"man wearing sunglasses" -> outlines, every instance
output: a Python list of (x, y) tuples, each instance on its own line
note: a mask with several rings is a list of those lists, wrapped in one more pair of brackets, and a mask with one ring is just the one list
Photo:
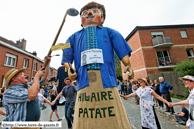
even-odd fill
[[(69, 62), (75, 64), (76, 73), (71, 73), (69, 69), (68, 73), (69, 77), (73, 80), (77, 80), (78, 93), (77, 94), (80, 101), (76, 101), (75, 109), (74, 122), (73, 128), (77, 129), (94, 128), (94, 129), (107, 127), (111, 129), (114, 128), (131, 128), (123, 106), (118, 94), (117, 87), (117, 82), (115, 66), (115, 62), (114, 51), (118, 56), (126, 67), (125, 68), (125, 72), (129, 71), (130, 77), (133, 78), (133, 71), (130, 65), (129, 57), (131, 54), (131, 49), (121, 34), (117, 31), (107, 27), (102, 26), (105, 20), (106, 16), (105, 9), (104, 5), (94, 2), (90, 2), (81, 8), (80, 14), (81, 22), (82, 29), (78, 31), (68, 38), (66, 42), (71, 44), (71, 48), (64, 49)], [(113, 97), (110, 97), (110, 101), (105, 101), (105, 99), (100, 100), (97, 102), (92, 100), (98, 100), (93, 98), (97, 95), (97, 96), (105, 98), (108, 94)], [(69, 68), (67, 61), (64, 56), (62, 59), (62, 64), (67, 68)], [(88, 102), (84, 102), (85, 98), (82, 102), (82, 98), (85, 94)], [(118, 124), (112, 121), (122, 121), (122, 124)], [(107, 117), (105, 119), (99, 118), (102, 117), (103, 111), (104, 113), (103, 117)], [(89, 118), (85, 117), (87, 112)], [(88, 113), (90, 111), (95, 114)]]
[(38, 71), (34, 77), (34, 78), (33, 82), (28, 82), (27, 76), (25, 73), (25, 68), (17, 69), (15, 68), (10, 70), (6, 73), (4, 78), (5, 80), (5, 85), (7, 89), (4, 93), (3, 99), (3, 103), (5, 107), (6, 111), (6, 118), (2, 121), (38, 121), (40, 118), (40, 107), (37, 95), (39, 91), (40, 84), (44, 83), (48, 74), (49, 67), (48, 66), (50, 62), (50, 57), (46, 57), (49, 61), (48, 65), (47, 66), (45, 71), (44, 68), (43, 68)]

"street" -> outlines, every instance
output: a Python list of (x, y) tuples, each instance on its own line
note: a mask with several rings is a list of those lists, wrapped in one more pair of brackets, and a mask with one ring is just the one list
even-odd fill
[[(140, 106), (135, 104), (134, 99), (135, 98), (130, 98), (127, 100), (122, 99), (122, 101), (124, 105), (128, 117), (130, 122), (133, 129), (141, 129), (141, 125), (140, 110)], [(156, 109), (156, 112), (162, 129), (189, 129), (185, 126), (177, 124), (171, 115), (165, 115), (167, 114), (162, 112), (158, 109)], [(49, 120), (51, 109), (50, 105), (49, 105), (46, 103), (47, 108), (43, 110), (41, 110), (41, 116), (40, 120), (42, 121), (46, 121), (48, 122)], [(65, 129), (67, 128), (67, 125), (64, 114), (64, 105), (58, 105), (58, 113), (60, 117), (60, 118), (64, 119), (60, 122), (62, 123), (62, 128)], [(58, 119), (54, 113), (53, 114), (52, 119), (53, 121), (57, 121)], [(0, 121), (2, 121), (4, 117), (1, 114), (0, 119)], [(0, 108), (3, 109), (5, 112), (5, 108), (3, 107)], [(176, 108), (175, 111), (177, 110)], [(42, 128), (45, 129), (47, 128)], [(48, 128), (51, 129), (53, 128)]]

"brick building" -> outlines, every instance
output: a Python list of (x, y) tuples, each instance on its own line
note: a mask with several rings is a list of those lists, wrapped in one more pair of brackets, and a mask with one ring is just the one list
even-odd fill
[[(0, 88), (2, 87), (4, 75), (6, 74), (6, 72), (13, 68), (26, 68), (26, 73), (28, 76), (28, 81), (32, 81), (37, 71), (42, 67), (43, 67), (43, 60), (37, 57), (37, 53), (35, 51), (32, 53), (29, 52), (25, 50), (26, 46), (26, 40), (24, 39), (20, 40), (15, 43), (13, 41), (9, 40), (6, 39), (0, 36), (0, 57)], [(49, 76), (46, 78), (51, 78), (55, 76), (56, 78), (57, 74), (57, 70), (55, 68), (51, 67), (50, 68)]]
[[(151, 26), (136, 26), (132, 31), (126, 38), (126, 40), (129, 45), (132, 49), (133, 50), (130, 59), (131, 65), (134, 71), (134, 75), (135, 75), (134, 79), (140, 78), (144, 78), (148, 76), (148, 74), (152, 74), (164, 72), (173, 71), (173, 69), (176, 65), (176, 63), (180, 62), (186, 59), (193, 59), (194, 57), (193, 53), (194, 47), (194, 24), (184, 24), (182, 25), (173, 25)], [(124, 69), (124, 65), (122, 64), (121, 63), (122, 70), (122, 74)], [(125, 80), (128, 77), (125, 75), (122, 76)]]

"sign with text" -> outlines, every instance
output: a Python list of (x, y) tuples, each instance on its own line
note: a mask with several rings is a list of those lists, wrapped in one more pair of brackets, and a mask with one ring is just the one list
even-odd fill
[(81, 66), (88, 65), (86, 64), (100, 63), (104, 63), (102, 51), (102, 49), (92, 49), (84, 51), (81, 53)]

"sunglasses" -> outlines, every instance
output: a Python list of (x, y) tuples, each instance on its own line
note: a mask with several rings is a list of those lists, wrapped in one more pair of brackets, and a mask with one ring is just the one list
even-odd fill
[(191, 82), (193, 80), (183, 79), (183, 81), (190, 81)]
[(139, 83), (145, 82), (144, 83), (146, 82), (143, 81), (139, 81)]

